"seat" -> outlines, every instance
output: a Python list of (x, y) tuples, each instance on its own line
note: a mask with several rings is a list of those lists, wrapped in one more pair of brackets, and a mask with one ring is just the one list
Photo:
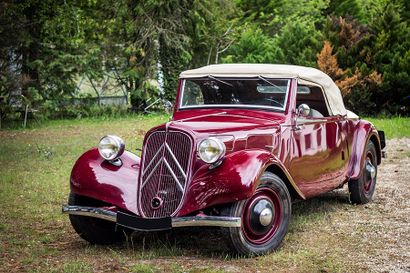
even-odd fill
[(312, 108), (310, 110), (310, 116), (314, 118), (323, 118), (324, 116), (318, 111)]

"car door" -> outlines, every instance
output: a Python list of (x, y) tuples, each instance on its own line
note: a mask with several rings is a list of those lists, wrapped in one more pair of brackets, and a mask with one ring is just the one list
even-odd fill
[[(307, 197), (316, 195), (333, 189), (339, 186), (346, 180), (345, 169), (347, 161), (346, 148), (346, 138), (343, 132), (343, 123), (345, 118), (341, 116), (331, 116), (326, 109), (326, 104), (323, 92), (319, 87), (311, 88), (313, 97), (308, 97), (309, 94), (299, 95), (298, 93), (297, 106), (301, 104), (310, 105), (311, 111), (315, 111), (319, 114), (304, 116), (296, 116), (291, 132), (291, 144), (290, 151), (291, 157), (288, 164), (289, 172), (300, 189)], [(320, 111), (315, 110), (314, 107), (320, 110)]]

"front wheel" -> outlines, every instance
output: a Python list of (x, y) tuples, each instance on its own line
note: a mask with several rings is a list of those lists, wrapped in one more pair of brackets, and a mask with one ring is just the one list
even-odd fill
[(287, 232), (291, 214), (291, 198), (288, 189), (282, 180), (276, 175), (269, 172), (265, 172), (260, 179), (260, 185), (249, 199), (236, 202), (231, 204), (222, 210), (222, 214), (233, 217), (241, 217), (241, 227), (225, 228), (223, 230), (228, 240), (229, 246), (235, 251), (243, 255), (261, 255), (278, 248)]
[[(78, 233), (80, 237), (92, 244), (111, 244), (121, 242), (125, 239), (125, 234), (121, 231), (116, 232), (116, 225), (115, 223), (100, 219), (86, 216), (73, 215), (69, 215), (70, 221), (75, 231)], [(95, 206), (97, 207), (101, 205), (97, 200), (93, 200), (89, 198), (72, 193), (70, 193), (68, 203), (69, 205), (88, 206)]]
[(375, 145), (370, 140), (366, 146), (363, 167), (360, 177), (356, 180), (351, 180), (348, 182), (348, 186), (350, 194), (350, 199), (352, 203), (357, 204), (363, 204), (367, 203), (371, 201), (373, 197), (375, 189), (377, 177), (377, 158)]

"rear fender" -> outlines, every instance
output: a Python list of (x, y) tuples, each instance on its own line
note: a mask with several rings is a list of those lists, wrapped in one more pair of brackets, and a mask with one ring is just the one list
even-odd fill
[(246, 199), (252, 196), (259, 183), (259, 178), (269, 166), (276, 165), (286, 174), (290, 183), (296, 192), (299, 193), (301, 198), (304, 199), (304, 197), (282, 164), (270, 152), (260, 149), (251, 149), (235, 152), (230, 154), (225, 157), (221, 165), (213, 169), (209, 169), (209, 165), (204, 165), (197, 170), (194, 174), (187, 190), (183, 205), (177, 215), (182, 216), (206, 208), (221, 204), (233, 202)]
[(349, 162), (349, 168), (348, 166), (349, 174), (349, 178), (354, 180), (359, 178), (363, 169), (365, 153), (366, 146), (369, 141), (373, 142), (376, 148), (377, 160), (377, 164), (381, 164), (381, 147), (379, 135), (375, 127), (369, 122), (361, 120), (356, 126), (352, 142), (352, 150)]
[(127, 151), (120, 157), (122, 164), (121, 166), (115, 166), (103, 159), (95, 147), (85, 153), (78, 159), (73, 168), (71, 174), (70, 183), (71, 191), (76, 194), (103, 201), (110, 204), (137, 214), (136, 203), (137, 185), (137, 181), (140, 168), (140, 158), (134, 154)]

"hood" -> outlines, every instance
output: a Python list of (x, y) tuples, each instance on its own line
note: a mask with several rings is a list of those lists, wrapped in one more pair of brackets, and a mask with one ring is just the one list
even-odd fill
[(209, 112), (195, 110), (197, 111), (190, 111), (181, 115), (175, 115), (173, 119), (168, 124), (169, 128), (173, 128), (191, 132), (198, 135), (205, 134), (215, 135), (233, 132), (270, 129), (277, 127), (284, 122), (284, 114), (279, 114), (275, 115), (270, 113), (269, 115), (262, 113), (259, 111), (238, 111), (220, 110)]

